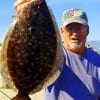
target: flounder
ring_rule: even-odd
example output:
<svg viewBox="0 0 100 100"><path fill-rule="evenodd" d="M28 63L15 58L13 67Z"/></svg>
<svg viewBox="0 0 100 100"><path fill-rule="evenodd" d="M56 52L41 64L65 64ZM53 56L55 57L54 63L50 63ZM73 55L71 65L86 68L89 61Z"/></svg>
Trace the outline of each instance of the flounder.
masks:
<svg viewBox="0 0 100 100"><path fill-rule="evenodd" d="M14 20L9 29L5 38L4 43L2 48L1 59L1 68L3 77L5 78L8 85L12 88L16 90L17 90L18 94L11 100L30 100L29 95L30 93L34 93L37 92L50 84L54 81L56 80L60 73L60 66L62 66L63 60L63 55L61 42L61 38L59 32L59 30L57 26L56 21L53 14L49 8L48 10L47 2L46 4L45 0L41 0L43 1L39 4L34 4L34 2L31 2L33 3L27 5L21 13L20 15L16 15ZM6 75L5 73L6 71Z"/></svg>

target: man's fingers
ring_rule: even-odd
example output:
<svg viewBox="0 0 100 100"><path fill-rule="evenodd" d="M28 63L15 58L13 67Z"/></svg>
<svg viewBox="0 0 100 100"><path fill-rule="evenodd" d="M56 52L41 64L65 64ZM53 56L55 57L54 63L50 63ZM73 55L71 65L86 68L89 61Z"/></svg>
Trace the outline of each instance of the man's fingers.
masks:
<svg viewBox="0 0 100 100"><path fill-rule="evenodd" d="M14 7L16 10L18 14L28 5L26 4L29 4L33 2L34 2L34 6L35 5L42 3L43 0L19 0L15 2Z"/></svg>
<svg viewBox="0 0 100 100"><path fill-rule="evenodd" d="M30 1L35 3L33 4L41 4L43 0L32 0Z"/></svg>
<svg viewBox="0 0 100 100"><path fill-rule="evenodd" d="M20 9L16 7L18 7L24 4L25 3L29 2L30 1L32 0L17 0L14 5L15 10L16 9Z"/></svg>
<svg viewBox="0 0 100 100"><path fill-rule="evenodd" d="M21 14L20 13L24 8L24 4L22 5L18 5L20 6L16 7L17 14Z"/></svg>

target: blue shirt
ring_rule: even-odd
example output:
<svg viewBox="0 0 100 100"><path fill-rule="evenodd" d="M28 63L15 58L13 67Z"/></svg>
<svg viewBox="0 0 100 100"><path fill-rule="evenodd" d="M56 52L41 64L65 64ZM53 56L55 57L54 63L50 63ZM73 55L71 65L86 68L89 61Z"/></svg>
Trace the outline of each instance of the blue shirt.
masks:
<svg viewBox="0 0 100 100"><path fill-rule="evenodd" d="M47 87L46 91L46 95L45 100L97 100L98 95L100 95L100 55L92 50L87 48L87 50L85 54L80 56L81 55L76 54L64 49L64 56L65 54L64 63L61 72L60 76L58 78L54 83Z"/></svg>

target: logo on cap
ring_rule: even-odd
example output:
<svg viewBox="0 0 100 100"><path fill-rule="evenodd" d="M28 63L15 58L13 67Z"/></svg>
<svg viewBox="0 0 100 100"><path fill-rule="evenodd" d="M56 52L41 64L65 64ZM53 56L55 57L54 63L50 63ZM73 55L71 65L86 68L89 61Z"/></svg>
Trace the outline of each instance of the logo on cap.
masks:
<svg viewBox="0 0 100 100"><path fill-rule="evenodd" d="M69 13L70 16L74 16L75 10L70 10Z"/></svg>

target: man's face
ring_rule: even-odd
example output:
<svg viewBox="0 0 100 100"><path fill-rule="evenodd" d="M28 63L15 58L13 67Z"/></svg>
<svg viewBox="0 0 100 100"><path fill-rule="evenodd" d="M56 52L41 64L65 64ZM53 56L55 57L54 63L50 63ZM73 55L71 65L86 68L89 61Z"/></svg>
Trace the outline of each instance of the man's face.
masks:
<svg viewBox="0 0 100 100"><path fill-rule="evenodd" d="M77 23L72 23L70 24L65 27L61 28L61 32L64 40L64 45L69 49L71 49L76 50L81 48L85 48L85 46L86 38L88 34L89 28L81 24Z"/></svg>

